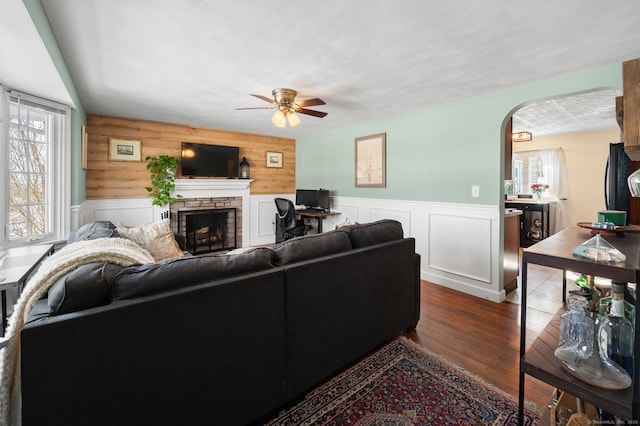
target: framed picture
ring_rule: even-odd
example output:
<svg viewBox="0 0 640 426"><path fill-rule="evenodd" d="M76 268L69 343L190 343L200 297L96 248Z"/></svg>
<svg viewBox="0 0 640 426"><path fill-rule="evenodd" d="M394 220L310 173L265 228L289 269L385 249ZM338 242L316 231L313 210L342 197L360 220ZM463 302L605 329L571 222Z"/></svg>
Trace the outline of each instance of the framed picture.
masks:
<svg viewBox="0 0 640 426"><path fill-rule="evenodd" d="M114 138L109 137L109 161L130 161L141 162L141 140L134 140Z"/></svg>
<svg viewBox="0 0 640 426"><path fill-rule="evenodd" d="M87 152L88 136L86 132L86 127L82 125L81 144L81 164L82 170L87 170Z"/></svg>
<svg viewBox="0 0 640 426"><path fill-rule="evenodd" d="M359 187L382 188L386 187L386 132L372 135L361 137L355 139L355 186Z"/></svg>
<svg viewBox="0 0 640 426"><path fill-rule="evenodd" d="M281 168L283 167L283 153L281 152L267 152L266 155L266 167Z"/></svg>

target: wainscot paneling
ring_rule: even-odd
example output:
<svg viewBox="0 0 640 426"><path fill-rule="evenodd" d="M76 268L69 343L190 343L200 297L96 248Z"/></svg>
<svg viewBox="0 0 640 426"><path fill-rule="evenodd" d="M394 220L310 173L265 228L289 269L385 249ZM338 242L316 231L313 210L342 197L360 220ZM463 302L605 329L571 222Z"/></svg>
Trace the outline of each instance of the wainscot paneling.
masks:
<svg viewBox="0 0 640 426"><path fill-rule="evenodd" d="M368 222L386 218L397 220L402 223L405 236L416 238L416 250L421 256L421 278L434 283L500 303L505 297L500 271L500 228L501 214L499 206L488 206L461 204L452 204L399 200L370 199L334 196L332 200L332 209L341 212L340 216L333 218L336 223L348 219L353 222ZM332 228L325 224L325 231Z"/></svg>
<svg viewBox="0 0 640 426"><path fill-rule="evenodd" d="M501 215L500 206L434 203L402 200L389 200L331 196L331 211L341 212L339 215L328 217L323 224L324 231L334 229L336 225L347 221L364 223L387 218L397 220L402 224L405 236L416 238L416 251L421 255L421 278L434 283L496 302L502 302L506 296L501 283L500 228ZM82 224L93 220L102 219L133 225L145 223L159 218L160 211L152 205L149 198L133 199L89 200L78 208L79 214L78 223ZM271 244L275 242L275 197L294 199L294 191L269 194L250 195L249 229L250 240L243 238L243 246L255 246Z"/></svg>
<svg viewBox="0 0 640 426"><path fill-rule="evenodd" d="M145 188L151 185L144 157L165 154L179 158L182 141L231 146L238 146L240 150L240 159L245 156L250 164L252 181L251 194L266 194L289 193L295 191L295 139L259 135L194 126L94 115L88 115L86 129L88 138L87 153L86 196L88 200L107 199L126 199L141 198L147 195ZM141 162L109 161L109 137L141 140ZM266 168L266 155L268 151L283 152L283 168Z"/></svg>
<svg viewBox="0 0 640 426"><path fill-rule="evenodd" d="M83 211L84 212L83 223L88 223L95 220L106 220L110 221L116 225L119 223L130 226L137 226L157 220L160 216L157 207L153 206L150 198L135 198L133 199L90 200L85 201Z"/></svg>
<svg viewBox="0 0 640 426"><path fill-rule="evenodd" d="M274 200L276 198L288 198L295 202L295 194L287 193L282 194L262 195L251 195L251 216L256 219L251 224L251 246L273 244L275 241L275 227L276 221L275 217L277 212Z"/></svg>

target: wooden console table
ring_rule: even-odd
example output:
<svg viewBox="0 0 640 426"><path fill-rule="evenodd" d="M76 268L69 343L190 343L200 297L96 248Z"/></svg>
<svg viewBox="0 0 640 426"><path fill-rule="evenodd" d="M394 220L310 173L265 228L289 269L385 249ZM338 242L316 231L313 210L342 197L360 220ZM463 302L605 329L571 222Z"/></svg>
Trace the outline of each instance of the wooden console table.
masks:
<svg viewBox="0 0 640 426"><path fill-rule="evenodd" d="M317 221L317 230L319 234L323 232L322 228L322 224L324 219L329 216L335 215L339 215L339 212L328 212L308 210L296 210L296 214L304 218L315 218Z"/></svg>
<svg viewBox="0 0 640 426"><path fill-rule="evenodd" d="M0 293L2 313L2 335L3 337L7 326L8 313L7 309L6 290L13 288L17 288L19 292L26 282L29 276L37 267L44 258L52 253L54 248L54 244L44 244L12 248L8 249L0 270Z"/></svg>
<svg viewBox="0 0 640 426"><path fill-rule="evenodd" d="M527 275L527 267L530 263L632 283L640 282L639 262L640 258L640 235L628 234L618 237L606 237L607 241L626 256L626 261L617 263L599 263L572 254L572 249L594 237L587 228L570 227L528 248L523 251L521 278L522 283L521 298L520 363L519 386L519 424L522 424L524 417L524 388L525 374L529 375L571 394L621 418L638 420L640 416L640 374L634 374L631 387L624 390L608 390L590 385L571 375L562 368L554 353L558 345L559 325L559 317L565 310L561 309L533 343L530 348L526 350ZM634 371L640 372L640 353L637 349L640 342L640 327L635 327ZM640 309L636 309L636 324L640 324Z"/></svg>

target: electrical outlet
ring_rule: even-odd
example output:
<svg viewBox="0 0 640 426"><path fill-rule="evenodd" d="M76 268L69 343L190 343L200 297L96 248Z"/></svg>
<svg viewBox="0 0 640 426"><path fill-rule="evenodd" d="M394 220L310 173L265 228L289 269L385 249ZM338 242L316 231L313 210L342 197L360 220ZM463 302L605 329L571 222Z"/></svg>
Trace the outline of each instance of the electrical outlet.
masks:
<svg viewBox="0 0 640 426"><path fill-rule="evenodd" d="M476 197L475 198L479 197L479 187L478 185L474 185L473 187L472 185L471 193L472 197Z"/></svg>

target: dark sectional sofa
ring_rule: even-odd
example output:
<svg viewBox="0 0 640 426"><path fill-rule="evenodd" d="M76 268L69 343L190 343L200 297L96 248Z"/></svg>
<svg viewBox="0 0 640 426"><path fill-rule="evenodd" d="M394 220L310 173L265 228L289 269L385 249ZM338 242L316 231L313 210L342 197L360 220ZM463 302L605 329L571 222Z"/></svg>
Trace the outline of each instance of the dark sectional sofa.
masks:
<svg viewBox="0 0 640 426"><path fill-rule="evenodd" d="M67 275L50 290L49 297L39 301L21 332L22 417L24 425L229 425L251 423L273 413L374 348L416 326L420 309L420 258L415 252L415 240L403 237L401 224L393 220L349 226L335 231L293 239L268 248L255 248L241 254L188 257L123 268L109 263L86 264Z"/></svg>

